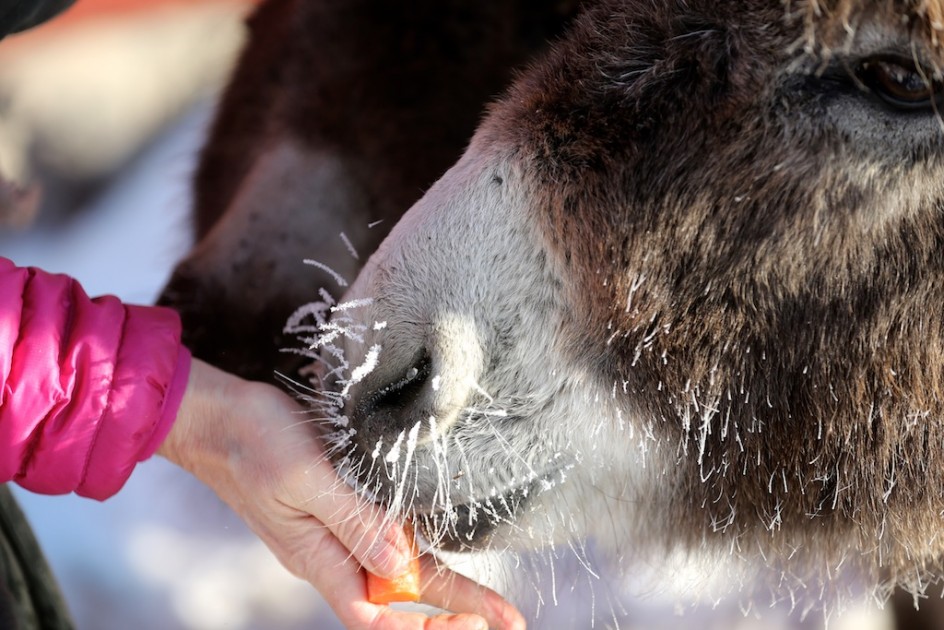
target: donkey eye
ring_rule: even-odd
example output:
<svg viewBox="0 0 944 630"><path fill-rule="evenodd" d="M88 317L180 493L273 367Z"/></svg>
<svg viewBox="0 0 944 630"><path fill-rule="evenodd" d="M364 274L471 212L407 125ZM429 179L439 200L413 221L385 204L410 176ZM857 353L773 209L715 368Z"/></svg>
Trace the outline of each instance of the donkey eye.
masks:
<svg viewBox="0 0 944 630"><path fill-rule="evenodd" d="M857 79L870 91L891 107L902 110L930 109L935 101L941 97L943 85L938 81L930 79L930 74L917 68L913 62L904 58L890 57L879 57L868 59L860 63L855 72Z"/></svg>

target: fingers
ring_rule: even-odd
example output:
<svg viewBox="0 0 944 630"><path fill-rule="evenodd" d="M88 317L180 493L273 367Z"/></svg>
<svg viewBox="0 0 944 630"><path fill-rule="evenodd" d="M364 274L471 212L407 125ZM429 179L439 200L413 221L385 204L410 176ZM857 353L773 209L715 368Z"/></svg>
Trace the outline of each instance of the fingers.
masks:
<svg viewBox="0 0 944 630"><path fill-rule="evenodd" d="M474 612L484 617L489 627L511 630L524 630L526 623L519 611L496 592L461 575L438 566L435 558L424 555L421 559L421 571L423 590L421 601L440 608L457 612Z"/></svg>
<svg viewBox="0 0 944 630"><path fill-rule="evenodd" d="M491 622L476 614L440 615L429 617L421 613L401 611L385 606L376 605L367 601L366 574L342 544L325 529L316 530L306 547L310 552L307 558L297 560L302 566L296 568L319 591L347 628L357 630L487 630ZM517 626L494 625L498 628L512 628Z"/></svg>
<svg viewBox="0 0 944 630"><path fill-rule="evenodd" d="M292 402L272 387L239 381L207 366L208 374L221 382L196 383L197 390L210 390L208 404L198 395L196 408L177 421L177 433L182 437L164 451L216 491L252 528L290 571L314 585L348 628L368 630L480 630L490 624L497 628L521 628L504 622L517 619L515 611L496 594L450 574L437 572L433 563L427 563L429 591L424 599L434 605L455 607L460 614L429 617L419 613L401 611L367 602L365 569L386 578L403 573L414 551L400 523L393 522L380 507L362 499L341 479L325 455L322 444L304 423L299 423ZM191 426L182 422L191 416L202 417L202 424ZM199 377L201 363L194 369Z"/></svg>
<svg viewBox="0 0 944 630"><path fill-rule="evenodd" d="M318 492L295 509L303 510L325 526L312 528L312 538L301 547L306 557L301 576L314 584L348 627L383 628L443 628L454 629L491 628L521 630L527 627L520 613L497 593L465 577L437 566L434 557L421 557L422 602L461 614L433 617L400 611L368 603L366 589L366 576L361 568L382 577L394 577L404 572L414 551L400 523L392 522L381 507L367 502L339 479L333 466L321 457L317 464L306 471L307 482L329 490Z"/></svg>
<svg viewBox="0 0 944 630"><path fill-rule="evenodd" d="M309 498L292 507L310 514L322 522L360 564L378 576L391 578L403 573L408 567L413 551L412 543L407 537L401 525L388 518L382 508L357 496L353 489L339 479L333 466L324 458L318 458L316 464L306 470L307 482L323 490L317 491Z"/></svg>
<svg viewBox="0 0 944 630"><path fill-rule="evenodd" d="M428 617L420 613L399 611L384 607L379 607L379 612L369 627L374 630L488 630L488 624L483 618L476 615L466 614L460 614L456 615L446 614Z"/></svg>

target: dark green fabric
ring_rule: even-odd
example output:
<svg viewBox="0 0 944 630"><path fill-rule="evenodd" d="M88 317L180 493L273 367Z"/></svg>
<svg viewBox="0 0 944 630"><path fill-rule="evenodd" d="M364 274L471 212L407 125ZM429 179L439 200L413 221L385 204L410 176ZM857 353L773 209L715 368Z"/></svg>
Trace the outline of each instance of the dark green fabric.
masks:
<svg viewBox="0 0 944 630"><path fill-rule="evenodd" d="M75 0L0 0L0 38L10 34L30 28L49 19L71 5Z"/></svg>
<svg viewBox="0 0 944 630"><path fill-rule="evenodd" d="M27 521L7 486L0 484L0 627L4 630L70 630L74 628L63 598Z"/></svg>

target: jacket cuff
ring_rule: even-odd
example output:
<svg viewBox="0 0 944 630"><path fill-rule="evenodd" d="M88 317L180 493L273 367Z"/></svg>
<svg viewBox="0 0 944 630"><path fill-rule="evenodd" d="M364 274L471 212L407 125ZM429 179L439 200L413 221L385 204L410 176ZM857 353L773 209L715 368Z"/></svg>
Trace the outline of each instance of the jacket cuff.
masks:
<svg viewBox="0 0 944 630"><path fill-rule="evenodd" d="M178 356L176 369L165 398L161 412L161 416L148 443L142 448L138 461L143 461L151 457L165 440L176 419L184 394L188 384L192 358L190 351L182 345Z"/></svg>
<svg viewBox="0 0 944 630"><path fill-rule="evenodd" d="M85 471L75 492L79 495L102 500L116 493L123 485L145 453L153 453L160 442L154 434L160 432L165 436L179 407L189 368L189 352L184 351L180 339L181 327L178 313L164 307L125 305L126 316L108 393L108 403L99 420L86 457ZM185 372L181 372L181 361L186 366Z"/></svg>

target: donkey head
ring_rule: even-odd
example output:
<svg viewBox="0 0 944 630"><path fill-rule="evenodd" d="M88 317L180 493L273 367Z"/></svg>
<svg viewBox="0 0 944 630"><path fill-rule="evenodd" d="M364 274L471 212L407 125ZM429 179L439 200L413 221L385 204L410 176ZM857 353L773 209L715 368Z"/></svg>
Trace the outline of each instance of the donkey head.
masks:
<svg viewBox="0 0 944 630"><path fill-rule="evenodd" d="M462 158L413 206L369 260L316 346L328 347L325 407L334 409L334 456L363 492L418 521L432 544L448 549L531 547L578 536L686 545L744 556L812 563L819 573L846 562L875 575L920 576L944 550L944 215L940 5L935 2L814 2L691 0L687 2L600 1L584 13L566 36L493 104Z"/></svg>

